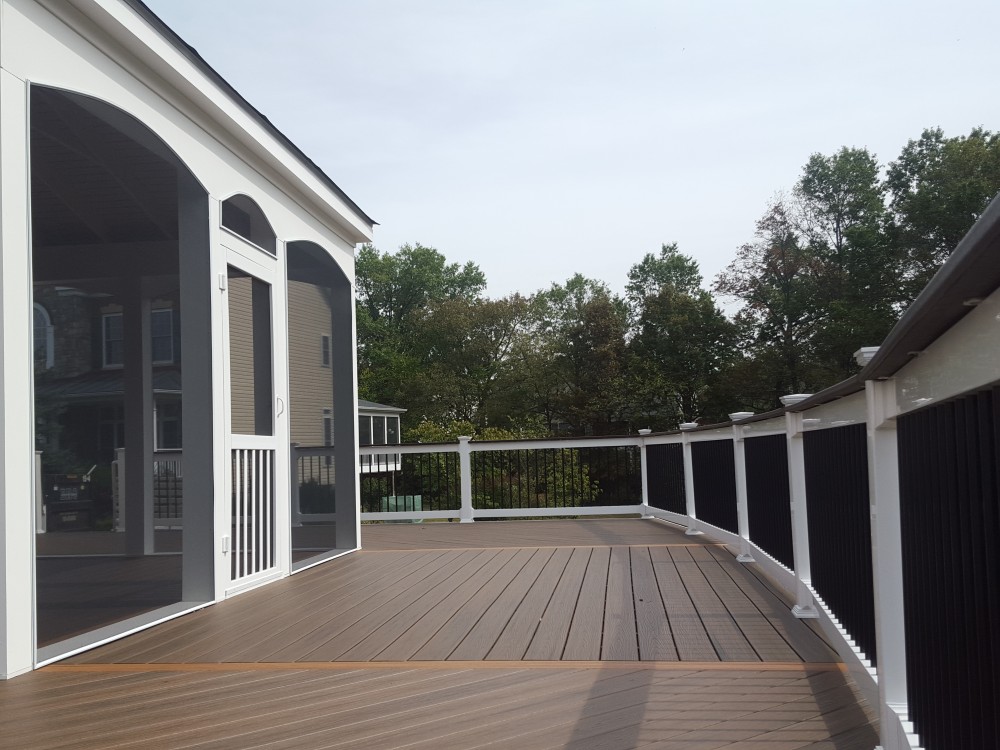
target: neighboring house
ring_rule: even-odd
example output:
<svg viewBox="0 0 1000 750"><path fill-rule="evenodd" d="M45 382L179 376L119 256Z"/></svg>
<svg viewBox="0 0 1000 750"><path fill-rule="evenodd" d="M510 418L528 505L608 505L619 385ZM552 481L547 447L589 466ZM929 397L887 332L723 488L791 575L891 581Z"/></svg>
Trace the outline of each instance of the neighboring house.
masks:
<svg viewBox="0 0 1000 750"><path fill-rule="evenodd" d="M353 288L355 246L371 240L374 223L340 188L138 0L0 0L0 272L0 445L0 677L14 676L67 654L287 575L293 571L290 471L292 442L335 444L328 452L338 475L336 513L323 547L329 556L357 548L359 540L357 400ZM123 533L88 531L43 533L45 518L30 500L42 489L63 501L98 491L100 472L118 455ZM183 453L183 524L166 533L154 524L153 501L160 451ZM155 569L155 595L130 600L128 587L116 583ZM100 553L102 566L81 566L72 555ZM55 581L72 581L73 606ZM49 473L68 475L62 484L44 479Z"/></svg>

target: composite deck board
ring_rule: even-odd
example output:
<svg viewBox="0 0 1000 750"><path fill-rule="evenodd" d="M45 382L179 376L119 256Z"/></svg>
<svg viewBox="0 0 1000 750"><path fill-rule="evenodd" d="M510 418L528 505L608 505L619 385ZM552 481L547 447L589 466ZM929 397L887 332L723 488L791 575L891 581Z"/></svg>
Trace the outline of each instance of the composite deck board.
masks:
<svg viewBox="0 0 1000 750"><path fill-rule="evenodd" d="M421 617L411 622L406 630L392 638L391 642L381 644L382 649L370 657L375 660L392 661L408 660L438 632L475 594L483 589L512 559L517 552L513 550L498 550L474 575L464 582ZM347 654L345 658L353 655Z"/></svg>
<svg viewBox="0 0 1000 750"><path fill-rule="evenodd" d="M488 660L519 660L525 655L535 634L573 552L572 548L563 548L555 551L518 606L486 656Z"/></svg>
<svg viewBox="0 0 1000 750"><path fill-rule="evenodd" d="M562 659L567 660L598 660L600 657L604 623L605 602L611 549L607 547L593 550L588 564L570 627Z"/></svg>
<svg viewBox="0 0 1000 750"><path fill-rule="evenodd" d="M534 583L556 550L551 549L539 549L483 615L447 658L451 660L476 660L485 658L510 621L513 612L520 604L528 591Z"/></svg>
<svg viewBox="0 0 1000 750"><path fill-rule="evenodd" d="M446 551L428 564L417 567L400 577L393 583L368 596L361 592L347 596L339 606L337 602L330 602L328 615L321 617L309 616L300 621L292 636L294 641L277 637L267 642L258 655L258 661L296 661L327 643L334 637L360 620L367 614L394 600L398 603L407 602L407 593L416 585L455 563L464 553L460 551ZM302 633L300 637L293 637Z"/></svg>
<svg viewBox="0 0 1000 750"><path fill-rule="evenodd" d="M632 584L638 643L638 654L640 659L658 661L677 659L677 652L663 600L657 582L650 555L650 549L644 548L631 548Z"/></svg>
<svg viewBox="0 0 1000 750"><path fill-rule="evenodd" d="M453 570L441 570L438 576L427 579L411 589L400 601L390 601L341 633L331 643L305 656L310 660L320 660L367 661L372 659L396 639L406 633L411 626L474 576L496 556L492 551L473 551L456 559Z"/></svg>
<svg viewBox="0 0 1000 750"><path fill-rule="evenodd" d="M788 661L800 658L796 651L785 640L758 608L733 581L721 564L712 559L699 564L699 568L759 657L765 661ZM736 563L727 563L731 566Z"/></svg>
<svg viewBox="0 0 1000 750"><path fill-rule="evenodd" d="M551 598L548 606L540 618L536 632L524 656L528 660L561 660L568 638L570 626L580 596L582 583L592 552L592 548L575 547Z"/></svg>
<svg viewBox="0 0 1000 750"><path fill-rule="evenodd" d="M397 589L401 584L424 577L443 564L445 553L437 552L418 558L415 573L401 577L375 578L367 585L357 585L341 596L301 598L289 591L290 596L283 597L282 617L276 628L273 619L249 614L262 608L268 600L263 590L249 592L233 600L246 615L224 618L218 611L209 626L187 645L161 652L150 662L167 663L179 661L212 661L241 660L239 656L251 644L255 645L257 654L264 656L270 643L275 648L288 644L303 625L302 613L306 614L305 627L311 630L325 622L335 614L343 619L370 600Z"/></svg>
<svg viewBox="0 0 1000 750"><path fill-rule="evenodd" d="M601 648L601 660L637 660L639 656L631 571L630 548L617 546L612 548L608 571L607 592L605 600L604 633Z"/></svg>
<svg viewBox="0 0 1000 750"><path fill-rule="evenodd" d="M535 550L521 549L510 559L492 579L472 596L411 658L418 660L440 661L446 659L455 649L498 598L536 554Z"/></svg>
<svg viewBox="0 0 1000 750"><path fill-rule="evenodd" d="M679 659L691 661L708 661L719 660L719 656L706 629L701 617L684 584L668 549L664 548L650 548L650 555L659 590L667 615Z"/></svg>
<svg viewBox="0 0 1000 750"><path fill-rule="evenodd" d="M298 748L307 749L366 747L453 750L479 748L735 748L872 747L877 741L871 716L822 638L790 614L788 601L723 547L655 521L598 519L576 522L546 521L365 527L366 549L66 661L68 672L44 670L0 686L0 746L78 750L85 748Z"/></svg>

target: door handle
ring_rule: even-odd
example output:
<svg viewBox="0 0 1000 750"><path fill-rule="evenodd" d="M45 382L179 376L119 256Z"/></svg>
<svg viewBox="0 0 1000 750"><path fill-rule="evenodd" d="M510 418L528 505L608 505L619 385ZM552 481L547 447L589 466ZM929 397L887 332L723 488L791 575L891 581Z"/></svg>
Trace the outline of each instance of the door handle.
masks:
<svg viewBox="0 0 1000 750"><path fill-rule="evenodd" d="M277 405L276 416L280 417L284 413L285 407L284 402L280 396L276 398Z"/></svg>

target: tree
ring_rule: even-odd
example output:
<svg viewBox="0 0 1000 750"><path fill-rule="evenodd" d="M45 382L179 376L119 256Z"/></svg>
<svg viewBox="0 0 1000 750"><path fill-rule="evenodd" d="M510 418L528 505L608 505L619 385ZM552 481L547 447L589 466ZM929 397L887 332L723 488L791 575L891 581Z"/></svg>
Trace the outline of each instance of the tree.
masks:
<svg viewBox="0 0 1000 750"><path fill-rule="evenodd" d="M701 289L702 278L698 264L691 256L681 254L677 243L662 244L659 256L647 253L640 262L632 266L628 273L628 282L626 286L627 299L634 308L640 307L643 300L659 293L662 288L667 287L692 295Z"/></svg>
<svg viewBox="0 0 1000 750"><path fill-rule="evenodd" d="M813 254L803 247L785 202L779 197L757 223L757 241L743 245L732 263L716 277L713 287L718 294L736 299L743 305L735 317L745 354L754 362L754 368L761 383L760 391L766 394L766 408L777 407L781 395L813 389L823 381L815 372L811 340L823 317L818 303L820 265Z"/></svg>
<svg viewBox="0 0 1000 750"><path fill-rule="evenodd" d="M908 302L916 296L962 239L1000 190L1000 135L975 127L968 136L946 138L940 128L925 129L919 139L909 141L897 160L888 165L887 179L892 217L893 240L901 250L905 264L905 297Z"/></svg>
<svg viewBox="0 0 1000 750"><path fill-rule="evenodd" d="M427 357L417 343L424 340L416 333L429 306L449 300L471 302L481 299L486 283L484 276L476 264L449 264L440 252L419 244L402 246L396 254L382 253L369 244L360 248L355 265L357 297L356 305L359 371L359 392L361 396L379 402L401 404L421 415L433 401L432 389L428 387L426 369Z"/></svg>
<svg viewBox="0 0 1000 750"><path fill-rule="evenodd" d="M633 369L637 392L642 393L651 427L658 429L673 428L679 423L706 417L714 421L718 415L707 415L704 410L708 391L716 380L725 361L731 356L736 344L734 326L716 305L711 293L700 289L690 293L666 283L656 294L648 296L643 300L636 334L630 345L634 358Z"/></svg>
<svg viewBox="0 0 1000 750"><path fill-rule="evenodd" d="M830 383L850 376L858 369L852 355L860 346L879 344L897 319L900 300L900 269L895 248L890 244L884 231L887 215L884 199L885 189L880 179L878 160L865 149L843 147L832 155L812 154L794 190L798 201L795 222L804 249L814 259L817 281L815 302L822 325L816 327L812 345L817 364L828 372Z"/></svg>
<svg viewBox="0 0 1000 750"><path fill-rule="evenodd" d="M538 397L549 400L554 425L564 421L575 434L604 434L624 428L625 376L627 309L623 300L612 294L604 283L575 274L564 285L553 284L549 289L536 294L536 321L533 334L540 348L548 358L548 366L537 370L534 384Z"/></svg>

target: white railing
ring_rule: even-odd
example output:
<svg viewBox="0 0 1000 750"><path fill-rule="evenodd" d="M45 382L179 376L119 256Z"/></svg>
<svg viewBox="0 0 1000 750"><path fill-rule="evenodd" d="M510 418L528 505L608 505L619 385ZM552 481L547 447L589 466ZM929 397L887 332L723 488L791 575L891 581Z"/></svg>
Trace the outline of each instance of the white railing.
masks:
<svg viewBox="0 0 1000 750"><path fill-rule="evenodd" d="M152 463L153 484L152 509L154 527L159 528L180 528L183 524L183 455L181 450L155 451ZM124 503L126 466L124 448L115 449L115 457L111 464L111 482L113 513L113 528L117 531L126 531L126 516Z"/></svg>
<svg viewBox="0 0 1000 750"><path fill-rule="evenodd" d="M272 572L277 567L276 550L274 465L276 452L271 447L251 447L251 438L241 437L248 447L235 447L236 440L235 435L232 456L231 534L228 552L231 562L231 582L236 583L247 582Z"/></svg>

